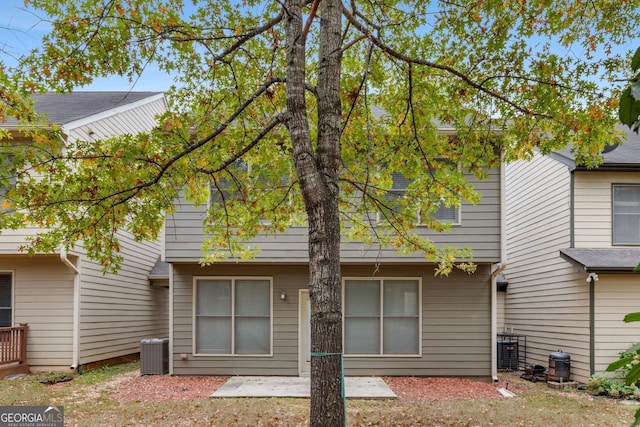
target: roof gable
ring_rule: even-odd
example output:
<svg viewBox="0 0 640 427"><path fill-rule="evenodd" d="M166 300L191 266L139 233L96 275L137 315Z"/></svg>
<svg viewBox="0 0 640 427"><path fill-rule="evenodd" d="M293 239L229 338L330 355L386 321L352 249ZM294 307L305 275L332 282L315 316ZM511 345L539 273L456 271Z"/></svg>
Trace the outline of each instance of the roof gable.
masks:
<svg viewBox="0 0 640 427"><path fill-rule="evenodd" d="M92 91L87 92L75 92L68 94L49 93L33 95L35 102L35 109L40 114L45 114L49 121L61 125L84 119L116 108L125 106L147 98L156 96L162 94L162 92L145 92L109 91L104 92ZM9 118L3 126L8 127L14 127L19 124L15 119Z"/></svg>

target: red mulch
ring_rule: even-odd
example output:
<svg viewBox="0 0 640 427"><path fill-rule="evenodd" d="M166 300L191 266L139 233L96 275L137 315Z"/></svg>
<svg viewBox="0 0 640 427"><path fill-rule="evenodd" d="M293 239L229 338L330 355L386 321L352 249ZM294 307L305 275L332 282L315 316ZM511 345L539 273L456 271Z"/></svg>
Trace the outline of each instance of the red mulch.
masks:
<svg viewBox="0 0 640 427"><path fill-rule="evenodd" d="M158 375L145 376L135 375L127 375L112 384L111 398L121 402L139 401L144 402L153 402L173 400L206 399L229 379L226 377L204 376L180 376ZM497 386L488 382L457 378L415 377L384 377L383 379L401 400L424 401L430 401L481 398L496 398L501 397L497 390Z"/></svg>
<svg viewBox="0 0 640 427"><path fill-rule="evenodd" d="M485 382L460 378L420 377L382 377L387 384L401 400L426 401L451 400L461 399L484 398L497 398L502 396L497 390L497 386L489 382Z"/></svg>

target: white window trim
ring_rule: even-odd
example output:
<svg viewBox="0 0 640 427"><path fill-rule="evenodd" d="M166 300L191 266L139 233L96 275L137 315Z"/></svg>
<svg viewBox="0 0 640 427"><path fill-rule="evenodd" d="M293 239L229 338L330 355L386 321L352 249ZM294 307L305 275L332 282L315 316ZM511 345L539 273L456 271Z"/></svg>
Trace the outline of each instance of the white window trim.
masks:
<svg viewBox="0 0 640 427"><path fill-rule="evenodd" d="M415 280L418 284L418 331L417 335L418 343L418 354L386 354L382 353L384 344L384 340L383 321L384 317L382 312L380 316L380 353L374 354L343 354L347 358L422 358L422 311L423 304L422 301L422 277L398 277L394 276L376 277L362 277L354 276L352 277L343 277L342 284L342 306L345 307L345 303L346 281L376 281L380 282L398 280ZM343 307L343 318L342 322L343 336L343 350L345 347L345 323L346 319ZM383 304L383 286L380 286L380 300Z"/></svg>
<svg viewBox="0 0 640 427"><path fill-rule="evenodd" d="M614 219L616 214L615 209L615 187L636 187L640 190L640 183L612 183L611 192L611 242L612 246L631 246L635 247L640 246L640 241L632 243L630 242L619 242L621 243L615 241L615 221Z"/></svg>
<svg viewBox="0 0 640 427"><path fill-rule="evenodd" d="M263 276L193 276L192 291L192 355L196 357L212 357L216 358L225 357L231 357L235 358L242 357L273 357L273 350L274 332L273 327L274 323L273 300L273 277ZM233 286L234 291L232 294L232 320L231 353L221 354L197 353L196 337L197 315L196 311L197 303L197 282L200 280L230 280L234 282L238 280L265 280L269 281L270 287L269 296L270 318L270 328L269 352L261 354L239 354L233 353L234 349L234 338L235 326L234 321L235 316L233 313L234 306L233 302L235 298L235 282Z"/></svg>
<svg viewBox="0 0 640 427"><path fill-rule="evenodd" d="M462 202L456 208L456 220L449 222L442 220L438 219L436 216L437 211L431 212L435 220L443 224L449 224L452 226L462 226ZM416 210L416 227L426 227L423 222L420 213ZM392 187L389 191L399 192L406 193L406 188L397 189ZM382 220L380 211L376 211L376 221L380 222ZM459 172L461 170L460 162L456 166Z"/></svg>

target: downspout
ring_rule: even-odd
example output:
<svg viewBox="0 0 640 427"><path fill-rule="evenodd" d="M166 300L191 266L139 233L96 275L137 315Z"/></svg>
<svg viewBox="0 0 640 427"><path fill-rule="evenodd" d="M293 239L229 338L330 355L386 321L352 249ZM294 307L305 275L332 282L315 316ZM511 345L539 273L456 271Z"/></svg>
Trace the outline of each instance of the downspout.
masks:
<svg viewBox="0 0 640 427"><path fill-rule="evenodd" d="M173 357L174 349L174 285L173 263L169 263L169 308L168 306L169 313L169 346L168 350L169 354L169 374L172 375L174 374L174 361Z"/></svg>
<svg viewBox="0 0 640 427"><path fill-rule="evenodd" d="M494 382L498 382L497 367L497 276L506 268L507 252L506 221L506 210L505 183L506 183L504 158L502 159L500 167L500 242L501 262L492 266L492 270L490 283L491 291L491 370L491 374Z"/></svg>
<svg viewBox="0 0 640 427"><path fill-rule="evenodd" d="M597 273L590 273L587 279L589 283L589 302L590 306L589 313L589 352L590 372L590 376L593 376L595 372L595 282L598 281L598 277Z"/></svg>
<svg viewBox="0 0 640 427"><path fill-rule="evenodd" d="M80 312L80 270L68 259L66 249L62 248L60 250L60 258L63 264L65 264L74 274L73 305L72 341L72 359L70 369L74 370L77 369L79 362L79 328L80 320L79 322Z"/></svg>

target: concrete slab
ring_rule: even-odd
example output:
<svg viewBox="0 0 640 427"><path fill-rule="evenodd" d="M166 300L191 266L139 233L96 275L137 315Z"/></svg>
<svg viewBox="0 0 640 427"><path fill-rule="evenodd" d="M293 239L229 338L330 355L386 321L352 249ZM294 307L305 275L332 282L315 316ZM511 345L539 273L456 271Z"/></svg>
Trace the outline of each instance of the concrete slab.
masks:
<svg viewBox="0 0 640 427"><path fill-rule="evenodd" d="M310 398L310 377L237 376L231 378L209 397L214 398L243 397L285 397ZM345 393L347 398L360 399L393 399L398 398L395 394L380 377L345 377Z"/></svg>

